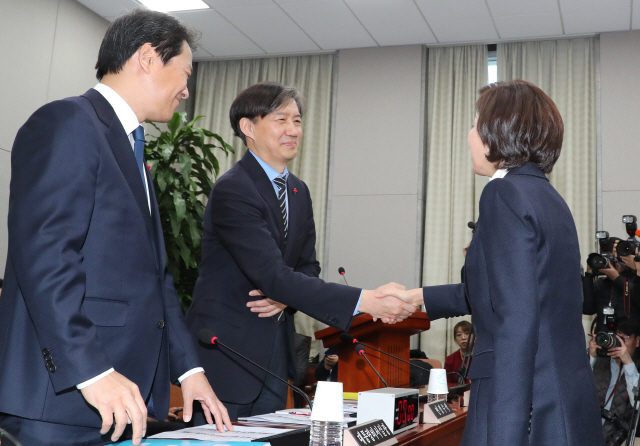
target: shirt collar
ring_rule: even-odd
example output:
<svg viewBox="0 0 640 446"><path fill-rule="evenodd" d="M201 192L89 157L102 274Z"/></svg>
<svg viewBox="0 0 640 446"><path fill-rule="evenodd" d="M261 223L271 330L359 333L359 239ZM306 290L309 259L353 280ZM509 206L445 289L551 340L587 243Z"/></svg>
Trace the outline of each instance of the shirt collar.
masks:
<svg viewBox="0 0 640 446"><path fill-rule="evenodd" d="M249 152L253 155L265 172L272 183L275 178L281 177L285 178L285 182L288 178L289 173L286 165L283 173L281 175L279 172L269 165L249 149Z"/></svg>
<svg viewBox="0 0 640 446"><path fill-rule="evenodd" d="M492 179L504 178L509 171L508 169L502 168L500 169L498 169L490 179L489 181L494 180Z"/></svg>
<svg viewBox="0 0 640 446"><path fill-rule="evenodd" d="M96 90L101 93L113 108L127 135L131 134L140 124L134 112L122 97L110 87L99 82L94 88Z"/></svg>

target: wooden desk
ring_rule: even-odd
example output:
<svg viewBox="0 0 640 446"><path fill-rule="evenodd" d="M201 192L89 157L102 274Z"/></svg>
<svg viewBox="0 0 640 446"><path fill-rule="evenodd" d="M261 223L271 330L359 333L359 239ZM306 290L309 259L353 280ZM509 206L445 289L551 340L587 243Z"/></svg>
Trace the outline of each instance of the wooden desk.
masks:
<svg viewBox="0 0 640 446"><path fill-rule="evenodd" d="M454 410L457 417L442 424L422 424L415 428L401 433L396 436L399 446L459 446L461 442L467 415L467 408L463 408L459 410Z"/></svg>

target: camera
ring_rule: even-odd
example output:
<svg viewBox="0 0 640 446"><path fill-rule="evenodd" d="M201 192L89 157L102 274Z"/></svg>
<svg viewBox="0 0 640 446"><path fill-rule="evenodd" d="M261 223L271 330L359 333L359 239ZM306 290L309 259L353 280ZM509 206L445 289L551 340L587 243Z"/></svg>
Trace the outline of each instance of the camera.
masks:
<svg viewBox="0 0 640 446"><path fill-rule="evenodd" d="M594 275L600 274L600 270L607 268L612 267L619 262L617 258L609 254L590 253L587 259L587 264L592 270Z"/></svg>
<svg viewBox="0 0 640 446"><path fill-rule="evenodd" d="M625 441L629 434L629 424L624 422L614 413L609 410L602 408L601 413L602 418L611 423L615 429L606 440L606 445L616 446L620 446Z"/></svg>
<svg viewBox="0 0 640 446"><path fill-rule="evenodd" d="M618 256L626 256L631 255L635 253L636 248L640 247L640 243L635 239L637 228L637 220L636 216L632 215L625 215L622 217L622 221L625 225L626 232L629 236L628 240L620 242L617 246L617 252Z"/></svg>
<svg viewBox="0 0 640 446"><path fill-rule="evenodd" d="M607 357L608 348L621 347L620 341L616 335L617 320L615 315L615 311L611 306L603 307L602 318L596 327L595 339L595 343L600 347L597 351L598 356Z"/></svg>

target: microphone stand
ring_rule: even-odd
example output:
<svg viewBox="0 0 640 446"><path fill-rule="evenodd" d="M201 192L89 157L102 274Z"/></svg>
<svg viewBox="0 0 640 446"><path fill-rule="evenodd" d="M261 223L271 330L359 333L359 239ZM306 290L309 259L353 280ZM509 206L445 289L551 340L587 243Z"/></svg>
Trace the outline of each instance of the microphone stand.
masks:
<svg viewBox="0 0 640 446"><path fill-rule="evenodd" d="M389 387L385 380L382 377L377 370L372 364L364 352L364 350L359 353L361 355L360 356L364 357L370 366L374 371L385 386L385 387Z"/></svg>
<svg viewBox="0 0 640 446"><path fill-rule="evenodd" d="M314 408L307 394L295 386L292 385L280 377L266 369L247 357L239 353L221 342L216 338L215 343L211 342L212 344L216 344L221 346L244 359L252 364L257 367L261 369L285 384L286 385L304 398L309 406L309 410L310 409Z"/></svg>
<svg viewBox="0 0 640 446"><path fill-rule="evenodd" d="M633 444L635 441L636 434L638 426L638 423L640 416L639 386L637 385L633 387L634 401L633 414L629 425L633 427L632 428L628 435L626 444Z"/></svg>
<svg viewBox="0 0 640 446"><path fill-rule="evenodd" d="M14 437L10 434L4 430L0 428L0 440L5 439L9 441L12 445L17 446L22 446L22 444Z"/></svg>

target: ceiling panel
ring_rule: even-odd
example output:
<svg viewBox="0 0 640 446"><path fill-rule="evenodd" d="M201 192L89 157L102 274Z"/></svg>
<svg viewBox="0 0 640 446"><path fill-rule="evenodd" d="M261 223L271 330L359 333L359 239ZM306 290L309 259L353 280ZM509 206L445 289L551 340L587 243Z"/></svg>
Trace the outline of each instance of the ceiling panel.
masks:
<svg viewBox="0 0 640 446"><path fill-rule="evenodd" d="M195 12L174 13L178 18L202 33L199 43L206 52L216 57L223 57L265 54L265 51L253 42L245 35L217 12L213 10L205 10L207 11ZM197 54L193 58L201 58L206 57L205 55Z"/></svg>
<svg viewBox="0 0 640 446"><path fill-rule="evenodd" d="M429 20L432 29L439 42L444 43L467 42L481 42L494 41L498 40L498 35L490 17L480 17L478 18L460 18L454 21Z"/></svg>
<svg viewBox="0 0 640 446"><path fill-rule="evenodd" d="M278 5L272 3L241 7L221 8L217 9L218 12L264 50L268 53L310 52L321 50L300 28L295 22L282 11Z"/></svg>
<svg viewBox="0 0 640 446"><path fill-rule="evenodd" d="M508 16L494 17L494 22L500 35L501 39L510 39L553 36L561 36L563 33L559 14L555 13L547 14L524 15L516 16Z"/></svg>
<svg viewBox="0 0 640 446"><path fill-rule="evenodd" d="M348 47L352 48L376 46L377 44L343 1L339 0L299 1L276 0L280 6L309 36L322 50L330 50Z"/></svg>
<svg viewBox="0 0 640 446"><path fill-rule="evenodd" d="M436 39L413 0L344 0L360 21L366 28L379 45L384 46L437 43Z"/></svg>
<svg viewBox="0 0 640 446"><path fill-rule="evenodd" d="M626 8L624 9L592 10L586 10L579 12L563 13L563 18L565 33L570 34L578 34L629 30L630 26L630 10Z"/></svg>
<svg viewBox="0 0 640 446"><path fill-rule="evenodd" d="M490 12L493 17L502 16L518 16L544 14L550 14L554 13L559 16L558 0L487 0Z"/></svg>
<svg viewBox="0 0 640 446"><path fill-rule="evenodd" d="M130 11L129 9L121 4L119 0L113 0L106 2L103 0L77 0L77 1L93 11L97 14L103 17L117 17Z"/></svg>
<svg viewBox="0 0 640 446"><path fill-rule="evenodd" d="M234 7L247 6L267 4L273 4L273 0L202 0L214 9L228 7Z"/></svg>
<svg viewBox="0 0 640 446"><path fill-rule="evenodd" d="M422 12L428 23L432 26L432 20L447 21L453 23L456 19L483 17L489 17L490 15L484 0L415 0L415 2Z"/></svg>
<svg viewBox="0 0 640 446"><path fill-rule="evenodd" d="M580 13L592 11L601 11L615 9L626 9L630 11L631 0L559 0L562 14L571 13Z"/></svg>

